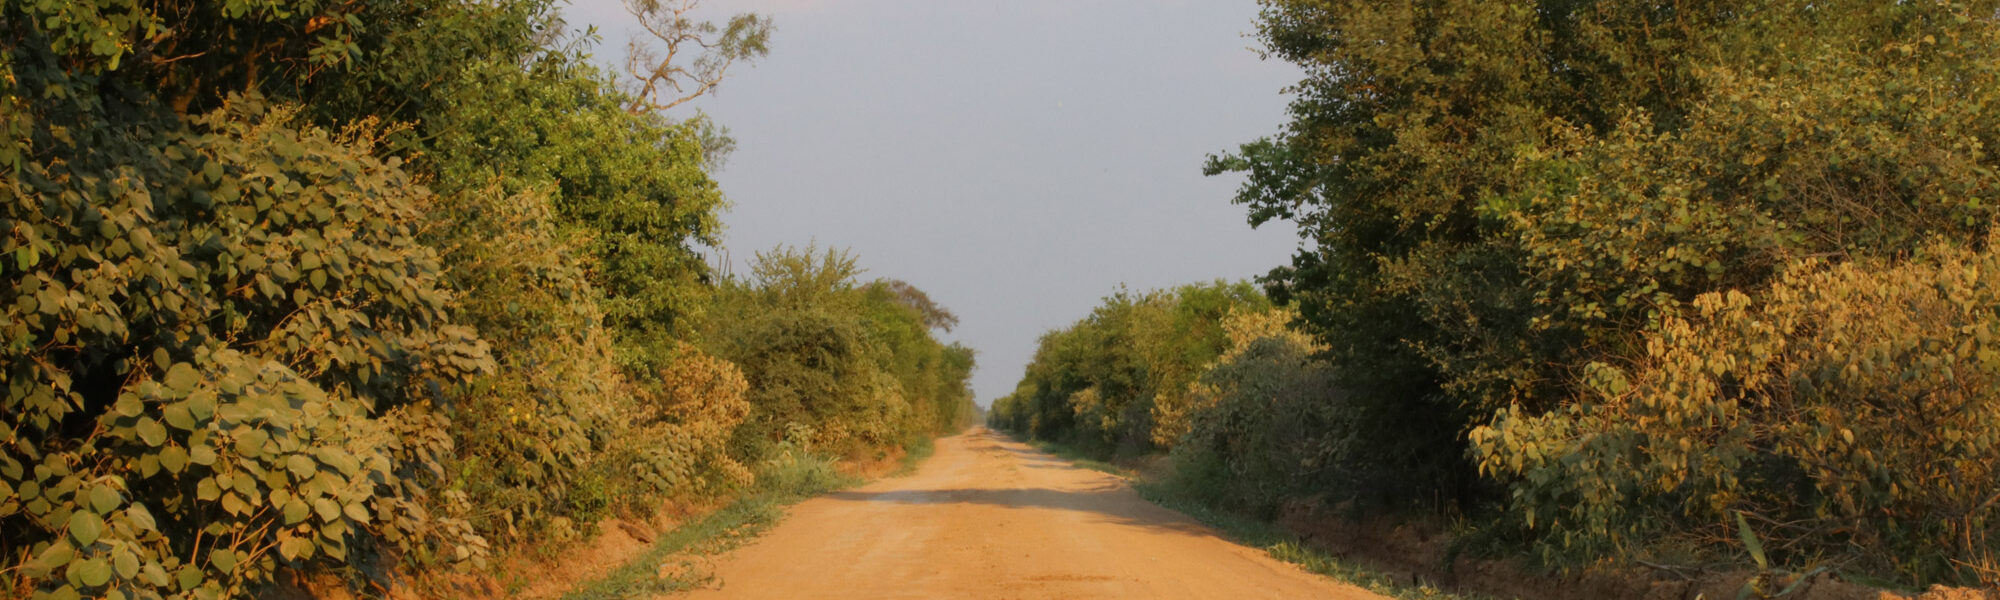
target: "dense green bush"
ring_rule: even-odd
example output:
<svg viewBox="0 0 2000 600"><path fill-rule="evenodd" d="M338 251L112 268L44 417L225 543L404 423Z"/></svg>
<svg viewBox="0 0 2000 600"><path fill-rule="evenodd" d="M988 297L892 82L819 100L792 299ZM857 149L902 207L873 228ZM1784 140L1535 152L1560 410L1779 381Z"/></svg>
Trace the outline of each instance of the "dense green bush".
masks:
<svg viewBox="0 0 2000 600"><path fill-rule="evenodd" d="M894 290L900 282L859 283L855 258L844 252L783 247L757 255L750 278L725 282L718 293L702 338L715 354L736 364L750 383L750 415L734 436L732 454L751 462L769 456L780 443L791 440L815 451L851 455L910 443L915 437L934 435L963 422L972 409L968 380L974 362L969 348L939 343L929 332L944 313L919 292Z"/></svg>
<svg viewBox="0 0 2000 600"><path fill-rule="evenodd" d="M1073 444L1098 455L1117 453L1136 454L1169 444L1187 424L1178 420L1190 404L1191 385L1203 369L1227 349L1231 339L1224 329L1223 317L1237 311L1257 312L1270 308L1270 303L1248 283L1214 282L1134 295L1123 291L1108 297L1090 316L1068 327L1044 335L1014 394L996 400L989 423L1038 438ZM1164 430L1155 427L1156 414L1173 419Z"/></svg>
<svg viewBox="0 0 2000 600"><path fill-rule="evenodd" d="M1190 387L1189 401L1177 419L1159 421L1160 426L1180 429L1171 454L1174 470L1169 484L1208 505L1271 517L1286 499L1325 494L1332 489L1357 489L1355 477L1342 478L1329 470L1360 463L1351 456L1345 441L1355 436L1353 412L1342 409L1329 365L1313 357L1317 349L1307 337L1287 329L1286 324L1296 315L1292 311L1277 309L1261 313L1233 312L1223 323L1232 344Z"/></svg>
<svg viewBox="0 0 2000 600"><path fill-rule="evenodd" d="M276 567L384 550L421 563L481 558L485 544L458 520L428 512L447 503L426 493L449 446L429 405L441 387L492 367L484 344L469 329L450 325L437 257L413 236L427 192L363 145L294 124L293 114L246 96L209 115L185 121L153 106L99 100L93 94L65 102L22 102L6 117L29 136L15 147L23 155L5 189L8 329L4 357L8 395L0 480L9 494L0 509L6 555L22 557L39 594L231 595L269 578ZM48 70L17 72L17 97L44 98L85 82Z"/></svg>
<svg viewBox="0 0 2000 600"><path fill-rule="evenodd" d="M532 191L508 194L492 187L440 196L427 217L456 225L425 232L440 249L454 285L470 293L454 307L455 320L478 329L491 346L498 369L447 390L456 454L448 466L456 481L477 502L475 525L500 541L532 540L555 546L587 533L578 526L591 523L611 508L612 499L603 496L605 470L597 468L600 455L619 438L628 419L631 388L614 359L610 333L600 325L599 292L582 277L587 264L577 242L560 232L546 196Z"/></svg>
<svg viewBox="0 0 2000 600"><path fill-rule="evenodd" d="M0 565L12 573L0 591L39 597L239 597L263 594L279 569L343 575L381 590L405 581L393 572L483 565L491 540L557 547L586 535L611 510L643 510L668 498L711 497L749 484L753 468L727 452L754 399L743 369L681 340L697 331L712 291L696 244L714 244L721 196L705 172L717 143L712 126L646 111L589 61L590 41L568 37L548 0L413 2L25 0L0 7L0 300L0 386ZM787 428L823 430L856 449L903 443L969 415L970 350L937 343L928 330L955 320L913 286L839 284L840 292L786 305L854 337L866 392L831 418L787 423ZM825 461L794 456L772 472L795 471Z"/></svg>
<svg viewBox="0 0 2000 600"><path fill-rule="evenodd" d="M1592 554L1634 545L1655 536L1680 535L1698 544L1734 535L1732 513L1743 512L1779 559L1796 562L1863 549L1870 568L1897 572L1912 580L1989 580L1997 574L1993 541L2000 532L2000 508L1992 501L2000 456L2000 322L1993 312L2000 304L2000 255L1941 242L1906 261L1807 262L1791 268L1756 297L1733 291L1700 295L1685 314L1673 312L1643 338L1647 354L1628 366L1592 363L1589 395L1567 410L1543 414L1509 411L1472 435L1483 467L1518 480L1515 503L1535 526L1564 541L1565 553Z"/></svg>
<svg viewBox="0 0 2000 600"><path fill-rule="evenodd" d="M1892 288L1873 299L1810 274L1895 287L1906 274L1932 269L1944 247L1980 249L1994 220L1996 159L1985 147L2000 134L1994 95L2000 21L1993 3L1817 2L1399 2L1266 0L1261 32L1270 52L1306 68L1288 125L1277 135L1210 162L1210 170L1248 174L1240 194L1253 220L1295 219L1308 243L1267 281L1275 299L1298 304L1304 328L1325 344L1342 394L1325 400L1377 418L1365 445L1402 446L1418 482L1406 499L1450 498L1471 511L1516 497L1518 524L1552 555L1637 552L1631 541L1676 539L1704 553L1726 552L1737 538L1718 534L1729 510L1768 517L1761 533L1797 542L1788 560L1830 559L1898 568L1911 581L1969 578L1994 547L1959 497L1993 496L1992 477L1959 484L1883 479L1864 485L1813 471L1830 450L1783 449L1802 440L1753 411L1732 442L1708 419L1622 422L1628 395L1603 386L1652 378L1690 394L1704 380L1720 389L1678 397L1687 415L1721 415L1768 399L1731 369L1753 368L1795 379L1854 361L1922 381L1969 366L1941 367L1942 355L1867 344L1963 343L1946 331L1843 342L1819 339L1815 327L1754 335L1723 314L1841 318L1839 306L1869 306L1893 317L1919 290ZM1851 382L1854 395L1818 382L1789 401L1822 406L1813 419L1887 418L1871 442L1916 457L1946 458L1927 425L1941 415L1885 407L1935 399L1929 388ZM1660 362L1659 348L1692 342L1712 350L1734 349L1766 358L1717 368L1710 380ZM1994 408L1969 399L1954 415L1971 424L1950 435L1986 437ZM1770 362L1790 351L1772 344L1816 344L1830 355ZM1994 306L1975 297L1958 309L1976 330ZM1661 440L1687 440L1695 450L1659 455ZM1866 472L1843 463L1840 478Z"/></svg>

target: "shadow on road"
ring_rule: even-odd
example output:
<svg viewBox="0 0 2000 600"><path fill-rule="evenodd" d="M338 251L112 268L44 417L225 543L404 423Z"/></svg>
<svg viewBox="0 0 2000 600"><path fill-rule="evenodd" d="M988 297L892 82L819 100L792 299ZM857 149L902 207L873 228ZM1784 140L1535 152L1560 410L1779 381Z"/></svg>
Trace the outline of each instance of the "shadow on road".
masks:
<svg viewBox="0 0 2000 600"><path fill-rule="evenodd" d="M1109 482L1084 490L1061 490L1046 488L1014 488L1008 489L974 488L888 491L884 492L836 491L822 497L835 500L859 502L877 502L918 505L939 504L975 504L1014 509L1047 509L1090 513L1107 523L1163 530L1192 536L1219 537L1214 532L1181 514L1146 502L1130 489L1120 484Z"/></svg>
<svg viewBox="0 0 2000 600"><path fill-rule="evenodd" d="M994 434L988 433L973 439L966 449L976 452L1005 452L1012 455L1008 460L1019 461L1029 468L1085 471L1093 474L1090 481L1080 482L1070 489L1039 487L1010 488L1006 487L903 490L876 492L849 490L833 492L822 497L839 501L891 503L916 505L973 504L1016 509L1043 509L1089 513L1104 522L1166 531L1190 536L1219 537L1215 532L1180 513L1147 502L1122 481L1075 466L1068 461L1025 448L1000 444Z"/></svg>

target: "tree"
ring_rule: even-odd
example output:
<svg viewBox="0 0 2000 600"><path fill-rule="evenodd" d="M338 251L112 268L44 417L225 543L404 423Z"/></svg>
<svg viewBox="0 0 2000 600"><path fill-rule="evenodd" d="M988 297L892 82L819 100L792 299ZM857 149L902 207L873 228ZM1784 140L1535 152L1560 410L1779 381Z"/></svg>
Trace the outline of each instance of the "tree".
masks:
<svg viewBox="0 0 2000 600"><path fill-rule="evenodd" d="M626 9L652 39L631 41L626 65L627 73L635 82L627 110L633 112L662 112L714 91L730 67L739 61L750 62L768 55L769 38L773 27L771 19L752 13L736 14L722 27L689 16L700 6L700 0L626 0Z"/></svg>
<svg viewBox="0 0 2000 600"><path fill-rule="evenodd" d="M1740 293L1758 306L1778 296L1780 277L1816 259L1888 269L1937 252L1935 243L1978 249L1994 223L1995 159L1984 142L2000 133L2000 113L1993 112L1995 6L1871 1L1638 2L1268 1L1259 30L1269 52L1306 68L1284 130L1209 162L1209 172L1240 171L1249 177L1235 199L1248 207L1251 221L1295 220L1306 242L1289 266L1271 272L1266 283L1277 299L1298 303L1304 325L1323 342L1350 404L1393 425L1364 430L1382 443L1414 443L1430 493L1470 504L1502 497L1500 485L1564 515L1578 498L1551 494L1574 480L1481 479L1467 435L1502 420L1522 427L1606 403L1603 374L1650 360L1667 323L1697 313L1696 300ZM1769 475L1807 468L1817 458L1766 451L1726 472L1733 493L1797 498L1782 487L1802 481ZM1618 501L1683 509L1638 517L1659 526L1713 514L1684 490ZM1536 522L1549 539L1599 539L1587 524ZM1524 459L1551 449L1521 445L1517 428L1489 455ZM1788 501L1732 508L1800 516L1813 511ZM1760 393L1719 397L1711 409L1779 401Z"/></svg>

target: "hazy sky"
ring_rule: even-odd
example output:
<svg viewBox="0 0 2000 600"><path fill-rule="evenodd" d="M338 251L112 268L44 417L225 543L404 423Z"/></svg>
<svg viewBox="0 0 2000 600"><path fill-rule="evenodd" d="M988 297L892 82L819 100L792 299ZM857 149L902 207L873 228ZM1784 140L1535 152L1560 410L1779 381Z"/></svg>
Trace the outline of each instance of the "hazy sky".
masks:
<svg viewBox="0 0 2000 600"><path fill-rule="evenodd" d="M733 71L716 96L694 103L731 130L739 146L718 178L733 207L725 217L725 244L740 272L754 252L785 243L851 248L872 277L909 280L959 315L962 324L949 336L978 350L974 383L981 405L1012 391L1042 332L1077 320L1122 283L1138 291L1212 279L1252 277L1286 261L1298 241L1289 222L1250 229L1242 208L1230 203L1238 176L1202 177L1203 157L1272 132L1284 121L1284 87L1299 78L1292 65L1254 53L1254 0L709 0L703 7L716 21L745 10L771 15L777 24L768 59ZM631 22L618 0L577 0L565 13L573 26L597 25L604 37L598 58L621 61Z"/></svg>

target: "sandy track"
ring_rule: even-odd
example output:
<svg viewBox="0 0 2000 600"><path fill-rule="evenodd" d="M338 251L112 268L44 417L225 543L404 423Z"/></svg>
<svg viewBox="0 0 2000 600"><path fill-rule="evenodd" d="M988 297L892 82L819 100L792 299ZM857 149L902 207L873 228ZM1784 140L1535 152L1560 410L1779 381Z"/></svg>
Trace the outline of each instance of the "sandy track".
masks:
<svg viewBox="0 0 2000 600"><path fill-rule="evenodd" d="M1095 598L1325 598L1352 600L1383 598L1269 558L1262 551L1231 543L1188 517L1144 501L1119 478L1077 467L982 428L938 441L936 454L912 476L885 480L803 502L761 538L714 561L719 588L691 592L694 598L986 598L996 599Z"/></svg>

